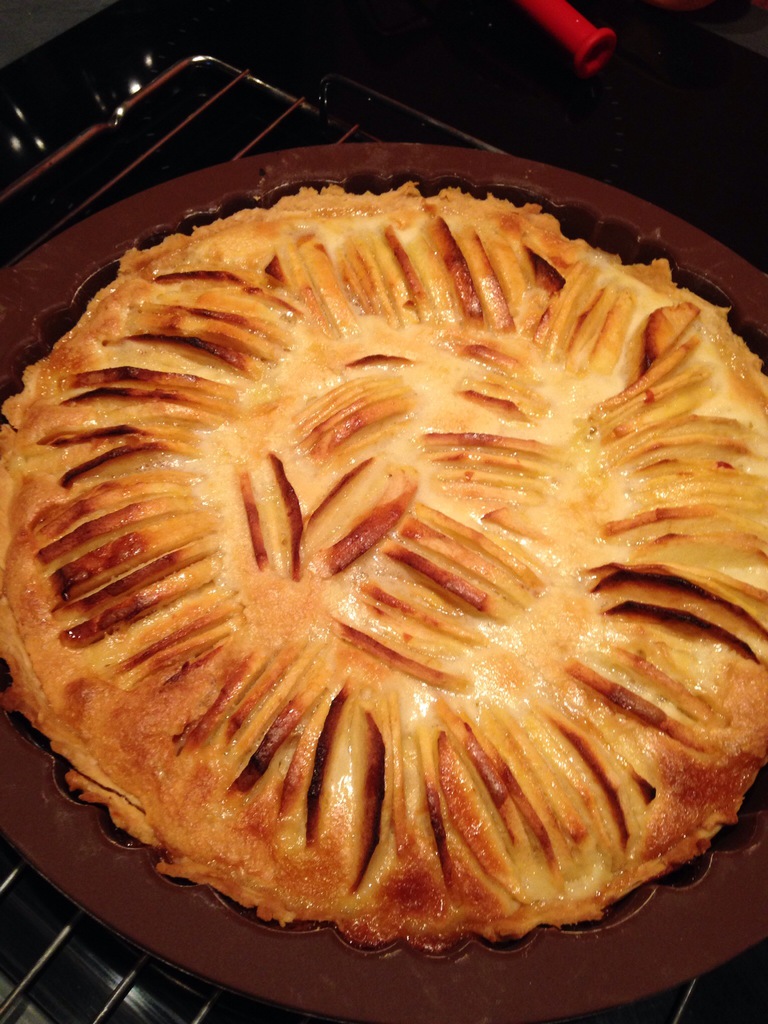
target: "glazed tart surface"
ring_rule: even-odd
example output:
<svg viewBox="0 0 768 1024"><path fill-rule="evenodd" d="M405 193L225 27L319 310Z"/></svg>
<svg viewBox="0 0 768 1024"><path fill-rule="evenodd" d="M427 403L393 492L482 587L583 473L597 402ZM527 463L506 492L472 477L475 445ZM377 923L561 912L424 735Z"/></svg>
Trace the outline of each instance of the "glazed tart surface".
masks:
<svg viewBox="0 0 768 1024"><path fill-rule="evenodd" d="M157 850L160 871L205 883L277 922L329 920L351 941L370 947L398 939L435 951L473 934L493 941L594 918L632 889L699 854L735 813L767 754L768 420L760 364L729 328L725 312L673 284L665 262L633 267L564 234L540 209L450 189L430 198L407 186L382 195L311 189L124 256L119 273L48 357L26 370L23 392L7 401L2 439L2 650L14 677L2 703L25 714L72 766L68 782L87 800L106 804L117 824Z"/></svg>

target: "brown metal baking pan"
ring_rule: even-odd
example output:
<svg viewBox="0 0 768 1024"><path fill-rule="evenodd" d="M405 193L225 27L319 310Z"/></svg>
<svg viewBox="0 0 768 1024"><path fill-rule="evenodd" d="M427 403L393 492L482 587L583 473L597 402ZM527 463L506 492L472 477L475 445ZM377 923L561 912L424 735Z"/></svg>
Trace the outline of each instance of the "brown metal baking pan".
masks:
<svg viewBox="0 0 768 1024"><path fill-rule="evenodd" d="M280 929L263 923L203 886L177 884L156 874L151 852L113 829L104 810L81 804L66 793L63 764L19 716L0 715L0 828L21 855L79 906L154 956L233 991L281 1007L335 1020L392 1024L439 1020L443 1024L530 1024L583 1015L650 996L718 966L768 936L768 771L763 771L747 797L737 824L722 831L706 855L660 882L645 885L611 909L600 923L561 930L539 928L521 941L493 947L473 939L442 955L427 955L398 944L376 951L360 951L342 940L331 926ZM0 270L0 400L19 389L24 365L41 356L79 317L91 296L114 275L118 258L128 247L152 245L170 231L186 230L246 206L270 203L303 185L341 184L354 191L382 191L414 179L428 194L453 184L480 196L489 191L517 202L536 201L559 218L565 231L634 263L669 258L677 282L730 309L732 326L762 358L768 358L768 277L700 230L635 197L580 175L502 154L415 145L347 144L285 151L209 168L134 196L60 234L14 266Z"/></svg>

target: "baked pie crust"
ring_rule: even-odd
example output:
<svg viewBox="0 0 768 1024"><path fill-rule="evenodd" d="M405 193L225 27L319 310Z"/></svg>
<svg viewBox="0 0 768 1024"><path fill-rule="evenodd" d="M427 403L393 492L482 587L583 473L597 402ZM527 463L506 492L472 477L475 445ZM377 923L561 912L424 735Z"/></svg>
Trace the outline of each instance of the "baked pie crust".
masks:
<svg viewBox="0 0 768 1024"><path fill-rule="evenodd" d="M23 391L5 402L2 433L0 650L14 677L1 704L24 714L72 766L67 781L85 800L106 805L116 824L156 850L160 872L209 885L271 921L331 922L352 942L371 947L398 940L436 951L472 935L495 941L522 936L541 923L558 926L595 919L623 895L702 852L736 811L768 752L768 391L758 360L729 328L725 311L674 285L665 261L633 267L564 234L541 209L450 189L426 198L411 184L383 195L305 189L267 209L251 209L123 258L119 273L48 356L26 370Z"/></svg>

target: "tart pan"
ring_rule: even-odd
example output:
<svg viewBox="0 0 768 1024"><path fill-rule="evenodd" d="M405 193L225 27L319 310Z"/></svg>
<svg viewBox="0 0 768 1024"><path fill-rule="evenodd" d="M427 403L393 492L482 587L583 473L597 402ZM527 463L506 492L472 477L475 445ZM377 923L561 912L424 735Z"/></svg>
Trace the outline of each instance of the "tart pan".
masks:
<svg viewBox="0 0 768 1024"><path fill-rule="evenodd" d="M0 829L26 859L70 899L125 938L170 964L231 990L280 1007L336 1020L392 1024L437 1020L444 1024L531 1024L587 1014L654 995L717 966L768 936L768 770L763 770L746 799L737 824L720 832L708 853L659 882L644 885L613 907L599 923L560 930L539 928L520 941L494 946L472 939L445 954L429 955L395 944L376 951L360 951L342 940L331 926L283 928L263 923L206 887L169 881L155 872L152 852L115 830L103 809L83 805L67 793L63 763L19 715L0 715ZM567 235L576 235L633 263L668 257L676 282L729 309L732 326L763 359L768 358L768 277L698 229L635 197L577 174L501 154L417 145L349 145L283 151L205 169L129 198L58 235L16 265L0 270L0 401L20 388L22 367L41 356L78 319L92 295L113 277L119 257L129 246L151 246L172 230L186 230L249 205L268 204L303 185L341 184L353 191L383 191L414 179L428 194L456 184L478 196L490 191L516 202L535 201L558 217Z"/></svg>

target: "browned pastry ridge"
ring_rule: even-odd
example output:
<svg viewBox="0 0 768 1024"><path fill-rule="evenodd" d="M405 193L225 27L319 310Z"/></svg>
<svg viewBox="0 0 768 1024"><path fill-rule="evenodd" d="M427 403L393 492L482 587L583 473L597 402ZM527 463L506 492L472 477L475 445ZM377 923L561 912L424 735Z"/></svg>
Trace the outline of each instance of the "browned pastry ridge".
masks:
<svg viewBox="0 0 768 1024"><path fill-rule="evenodd" d="M306 189L268 209L248 210L123 258L119 274L48 356L26 371L23 391L7 401L1 441L2 649L14 677L2 704L25 714L70 764L69 783L85 800L106 804L116 824L157 850L161 872L209 884L269 920L332 922L351 941L372 947L398 939L434 951L473 935L495 940L522 936L536 926L593 920L632 889L699 854L736 811L768 753L768 393L758 360L728 326L726 313L673 284L666 262L633 267L562 234L556 221L536 208L449 190L429 199L410 185L381 196Z"/></svg>

